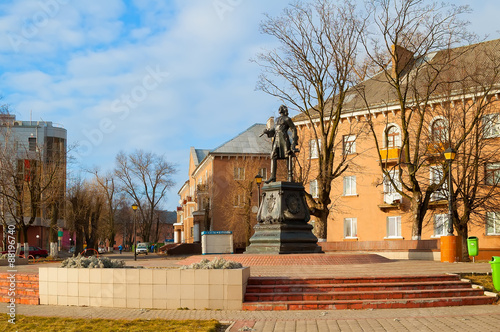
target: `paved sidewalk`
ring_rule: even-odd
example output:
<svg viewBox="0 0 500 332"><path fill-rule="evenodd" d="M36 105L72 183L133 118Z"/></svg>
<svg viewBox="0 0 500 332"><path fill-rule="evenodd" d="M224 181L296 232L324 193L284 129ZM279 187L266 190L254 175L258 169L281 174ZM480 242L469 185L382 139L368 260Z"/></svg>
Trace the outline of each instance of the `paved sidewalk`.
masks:
<svg viewBox="0 0 500 332"><path fill-rule="evenodd" d="M215 319L222 322L235 322L227 331L283 332L372 331L435 331L440 332L455 331L466 332L470 331L495 332L500 331L500 305L448 307L409 309L359 310L298 311L262 312L211 310L165 310L125 309L42 305L38 306L17 305L17 314L26 315L83 318L126 319L165 319L182 320L191 319L200 320ZM7 312L6 306L0 306L2 314Z"/></svg>
<svg viewBox="0 0 500 332"><path fill-rule="evenodd" d="M436 331L440 332L453 331L500 331L500 305L471 306L436 308L367 310L321 310L299 311L259 311L191 310L161 310L57 306L39 305L41 306L17 305L17 313L24 315L119 319L214 319L231 324L227 331L281 332L371 331ZM483 273L492 272L489 263L445 263L430 261L382 260L378 257L366 257L360 260L361 264L342 262L342 259L351 260L351 256L329 255L315 255L306 261L302 258L289 255L274 256L270 261L259 257L251 258L239 255L229 255L230 260L246 259L246 265L251 265L251 276L295 276L308 277L331 276L335 277L344 276L411 275L454 273ZM135 262L132 255L107 254L108 257L125 259L129 266L173 268L212 256L199 256L173 259L155 255L141 256ZM38 265L18 266L18 272L37 272ZM2 314L7 312L6 306L0 306ZM47 265L59 266L58 262Z"/></svg>

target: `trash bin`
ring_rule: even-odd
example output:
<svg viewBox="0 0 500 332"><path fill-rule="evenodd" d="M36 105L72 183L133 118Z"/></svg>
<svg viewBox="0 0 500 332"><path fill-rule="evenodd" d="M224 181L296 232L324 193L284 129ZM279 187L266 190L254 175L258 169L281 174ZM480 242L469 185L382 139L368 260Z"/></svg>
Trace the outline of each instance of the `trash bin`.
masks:
<svg viewBox="0 0 500 332"><path fill-rule="evenodd" d="M493 284L495 289L500 292L500 257L496 256L492 256L492 261L488 262L491 264L492 272L492 276Z"/></svg>
<svg viewBox="0 0 500 332"><path fill-rule="evenodd" d="M468 251L469 256L477 256L478 254L478 238L474 236L470 236L472 237L468 237L467 241Z"/></svg>

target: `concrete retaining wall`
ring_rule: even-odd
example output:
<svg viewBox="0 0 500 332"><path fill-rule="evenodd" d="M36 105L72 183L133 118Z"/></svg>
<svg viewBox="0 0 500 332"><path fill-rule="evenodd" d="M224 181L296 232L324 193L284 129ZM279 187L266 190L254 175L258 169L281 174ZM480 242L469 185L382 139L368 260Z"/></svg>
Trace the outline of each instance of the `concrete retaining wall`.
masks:
<svg viewBox="0 0 500 332"><path fill-rule="evenodd" d="M39 272L39 282L40 304L103 307L172 309L184 308L195 309L212 309L241 310L243 298L250 272L250 268L217 270L171 269L137 269L133 268L111 269L81 269L40 267Z"/></svg>

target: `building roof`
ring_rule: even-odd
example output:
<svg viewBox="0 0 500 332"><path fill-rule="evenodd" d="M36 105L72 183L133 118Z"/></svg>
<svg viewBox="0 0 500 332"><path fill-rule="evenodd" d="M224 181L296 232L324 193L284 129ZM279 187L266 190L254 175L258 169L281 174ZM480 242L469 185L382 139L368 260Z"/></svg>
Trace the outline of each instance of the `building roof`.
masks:
<svg viewBox="0 0 500 332"><path fill-rule="evenodd" d="M499 83L498 77L488 73L497 73L500 59L500 39L430 53L420 57L411 59L411 67L407 70L402 72L403 83L408 82L408 86L417 87L416 91L424 91L428 89L432 92L433 98L438 98L447 94L451 91L474 93L474 89L483 84ZM387 75L391 73L390 64L388 69L379 73L352 87L348 90L343 106L343 114L347 113L364 110L369 106L373 108L394 106L398 104L396 91L390 83ZM302 121L307 119L306 115L301 113L293 118L294 121ZM408 101L412 100L415 95L410 87L408 91ZM436 68L439 72L438 79L429 84L430 80L427 78L436 76ZM311 108L310 112L313 118L318 116L317 112Z"/></svg>
<svg viewBox="0 0 500 332"><path fill-rule="evenodd" d="M218 147L210 151L211 154L270 154L272 143L271 139L266 136L260 136L266 127L266 124L255 124L232 139L224 143Z"/></svg>
<svg viewBox="0 0 500 332"><path fill-rule="evenodd" d="M211 150L205 149L196 149L193 147L191 147L191 151L190 152L193 158L194 165L197 166L198 166L203 159L207 156L210 151Z"/></svg>

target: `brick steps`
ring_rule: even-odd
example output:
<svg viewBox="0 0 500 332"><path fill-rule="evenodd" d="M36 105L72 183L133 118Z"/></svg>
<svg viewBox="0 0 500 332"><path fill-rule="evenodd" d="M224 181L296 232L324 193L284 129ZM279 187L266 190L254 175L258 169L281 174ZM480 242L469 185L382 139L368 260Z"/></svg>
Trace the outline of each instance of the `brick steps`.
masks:
<svg viewBox="0 0 500 332"><path fill-rule="evenodd" d="M39 305L39 289L38 274L31 274L15 273L15 286L14 290L15 294L14 298L16 304L22 304ZM8 273L0 273L0 303L6 303L11 302L12 297L8 295L12 291L11 287L11 283L8 278L11 275Z"/></svg>
<svg viewBox="0 0 500 332"><path fill-rule="evenodd" d="M457 275L442 274L444 275L405 276L390 276L368 277L356 277L348 278L344 277L334 278L324 278L320 277L312 278L289 278L279 277L275 278L271 277L253 277L249 279L248 284L251 285L280 285L303 284L348 284L371 283L369 284L378 283L409 282L420 282L443 281L461 281Z"/></svg>
<svg viewBox="0 0 500 332"><path fill-rule="evenodd" d="M458 275L441 275L437 276L419 276L347 278L249 278L243 305L243 310L309 310L320 309L324 310L341 309L365 309L429 307L492 304L496 299L492 297L484 296L482 290L473 288L469 282L461 281Z"/></svg>
<svg viewBox="0 0 500 332"><path fill-rule="evenodd" d="M460 297L444 298L411 299L393 300L375 300L367 301L357 300L348 301L344 300L334 301L300 301L278 302L244 302L241 310L256 311L283 310L328 310L351 309L366 309L411 308L439 307L448 306L478 305L487 304L491 304L493 300L485 296L474 296L476 297L458 298Z"/></svg>
<svg viewBox="0 0 500 332"><path fill-rule="evenodd" d="M449 289L447 290L422 290L400 291L394 291L388 292L384 291L366 292L337 292L315 293L311 292L303 293L282 293L278 294L260 293L245 294L245 301L254 302L279 301L317 301L340 300L357 300L380 299L407 299L426 298L455 297L478 296L483 296L483 291L479 289Z"/></svg>
<svg viewBox="0 0 500 332"><path fill-rule="evenodd" d="M298 292L325 292L354 291L358 290L362 292L372 291L409 290L415 289L415 285L402 282L396 283L367 283L353 284L349 283L341 284L302 284L280 285L271 286L269 285L260 286L256 285L248 285L246 291L248 293L275 293ZM419 282L419 289L447 289L470 288L470 283L459 281L444 281L440 282Z"/></svg>

